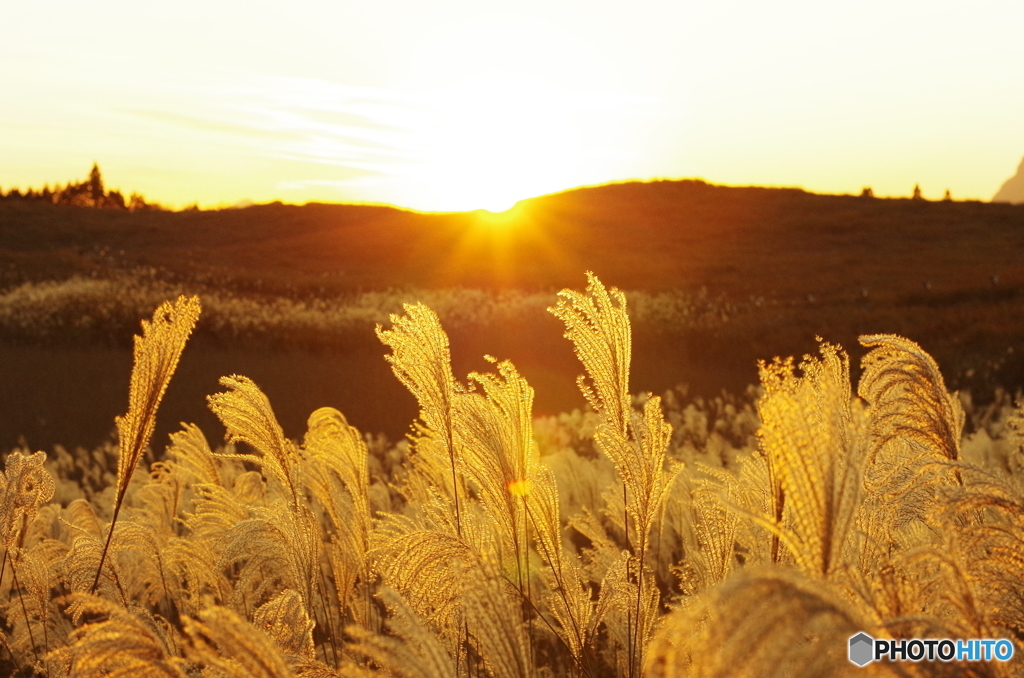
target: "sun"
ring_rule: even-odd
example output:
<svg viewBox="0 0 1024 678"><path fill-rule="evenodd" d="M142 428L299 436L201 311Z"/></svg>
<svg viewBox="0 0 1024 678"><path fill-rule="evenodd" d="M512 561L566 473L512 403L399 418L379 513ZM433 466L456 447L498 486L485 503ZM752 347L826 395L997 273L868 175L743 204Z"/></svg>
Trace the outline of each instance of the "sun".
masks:
<svg viewBox="0 0 1024 678"><path fill-rule="evenodd" d="M573 185L578 151L570 111L560 104L557 92L486 81L478 85L438 94L435 123L423 130L431 155L423 167L421 181L427 193L425 202L440 210L486 210L493 213L505 212L522 199L565 189Z"/></svg>
<svg viewBox="0 0 1024 678"><path fill-rule="evenodd" d="M521 201L518 201L506 209L499 211L485 208L481 208L475 211L476 221L479 226L492 231L500 231L516 227L521 227L525 226L525 216L524 211L521 205Z"/></svg>

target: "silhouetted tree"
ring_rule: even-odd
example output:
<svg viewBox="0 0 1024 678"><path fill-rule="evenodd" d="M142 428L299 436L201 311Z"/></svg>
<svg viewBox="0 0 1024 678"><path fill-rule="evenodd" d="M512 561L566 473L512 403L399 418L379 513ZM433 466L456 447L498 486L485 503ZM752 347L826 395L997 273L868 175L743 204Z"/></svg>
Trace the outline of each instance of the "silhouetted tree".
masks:
<svg viewBox="0 0 1024 678"><path fill-rule="evenodd" d="M89 181L78 183L79 184L69 182L64 188L58 191L55 202L59 204L83 206L94 206L91 199Z"/></svg>
<svg viewBox="0 0 1024 678"><path fill-rule="evenodd" d="M98 164L94 162L87 181L89 196L91 198L93 207L99 207L103 206L105 194L104 187Z"/></svg>
<svg viewBox="0 0 1024 678"><path fill-rule="evenodd" d="M153 203L148 203L141 194L133 192L130 196L126 207L129 211L136 212L136 211L159 210L163 209L160 205Z"/></svg>
<svg viewBox="0 0 1024 678"><path fill-rule="evenodd" d="M862 190L861 197L866 198L874 198L872 187L864 187Z"/></svg>
<svg viewBox="0 0 1024 678"><path fill-rule="evenodd" d="M29 189L24 197L64 205L72 205L97 208L139 210L146 209L157 210L164 209L157 204L147 203L141 194L133 193L127 201L119 190L106 191L98 163L94 163L87 178L81 182L69 182L64 186L57 185L52 190L47 184L41 190ZM22 197L21 193L13 189L7 196L12 197Z"/></svg>
<svg viewBox="0 0 1024 678"><path fill-rule="evenodd" d="M923 198L919 185L915 184L912 199L915 200L923 200Z"/></svg>
<svg viewBox="0 0 1024 678"><path fill-rule="evenodd" d="M104 206L117 209L126 209L127 207L123 195L118 191L114 190L109 192L106 196Z"/></svg>
<svg viewBox="0 0 1024 678"><path fill-rule="evenodd" d="M946 201L952 201L952 198L951 193L949 189L946 189L943 200Z"/></svg>
<svg viewBox="0 0 1024 678"><path fill-rule="evenodd" d="M23 191L17 188L10 188L6 194L0 188L0 199L15 199L41 201L54 204L109 209L117 209L135 211L149 210L160 211L165 209L161 204L148 202L141 194L134 192L126 199L123 193L118 190L106 190L98 163L94 162L87 178L80 182L69 182L63 186L56 184L52 189L47 183L40 189L28 188ZM197 204L185 209L199 209Z"/></svg>

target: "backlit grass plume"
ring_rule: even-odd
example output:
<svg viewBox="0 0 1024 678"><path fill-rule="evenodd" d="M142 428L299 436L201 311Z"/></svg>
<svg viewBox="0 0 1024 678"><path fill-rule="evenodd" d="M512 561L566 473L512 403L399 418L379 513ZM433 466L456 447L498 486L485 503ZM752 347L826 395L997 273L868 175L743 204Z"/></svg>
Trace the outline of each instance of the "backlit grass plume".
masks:
<svg viewBox="0 0 1024 678"><path fill-rule="evenodd" d="M625 295L616 288L607 289L593 273L588 272L586 295L566 289L559 293L558 303L549 310L566 325L565 337L571 340L589 378L581 376L576 380L582 392L602 420L593 437L599 448L613 463L622 482L623 526L627 544L636 560L627 563L621 587L634 590L632 609L623 610L626 621L627 671L630 676L638 674L647 640L653 628L652 608L657 608L658 592L648 577L647 551L652 526L681 467L676 464L665 470L666 454L672 428L663 418L660 398L652 396L647 399L641 413L632 409L629 385L631 334ZM630 516L634 527L631 540L629 526Z"/></svg>
<svg viewBox="0 0 1024 678"><path fill-rule="evenodd" d="M874 631L854 606L824 585L779 568L757 569L750 568L703 593L685 607L666 616L648 651L644 673L647 678L684 678L783 677L826 678L836 677L922 675L915 671L906 672L889 664L875 662L863 668L853 665L846 657L847 638L861 631Z"/></svg>
<svg viewBox="0 0 1024 678"><path fill-rule="evenodd" d="M958 459L964 414L958 400L947 391L942 375L934 359L913 341L894 335L864 335L859 338L861 344L872 349L863 359L864 370L857 393L874 407L872 416L874 433L880 446L898 438L903 438L952 460Z"/></svg>
<svg viewBox="0 0 1024 678"><path fill-rule="evenodd" d="M442 448L441 452L448 460L452 486L451 490L455 505L457 530L462 533L459 485L457 476L458 454L454 440L453 419L456 398L463 389L456 381L452 372L448 336L441 327L437 314L423 304L404 304L406 316L391 314L392 329L385 329L377 324L376 332L379 339L393 351L384 357L391 365L394 373L416 398L420 407L420 415L430 434Z"/></svg>
<svg viewBox="0 0 1024 678"><path fill-rule="evenodd" d="M173 654L159 631L121 606L99 597L83 594L74 594L77 609L104 620L78 627L70 636L71 643L66 652L70 673L76 677L89 678L186 678L186 662Z"/></svg>
<svg viewBox="0 0 1024 678"><path fill-rule="evenodd" d="M528 531L525 498L531 493L537 468L537 449L532 437L532 413L533 391L508 360L498 364L498 374L470 374L470 380L484 390L484 394L472 393L460 398L459 418L456 424L457 439L465 451L463 460L466 472L478 489L480 502L495 530L499 548L507 559L514 559L518 586L523 591L528 571L527 548Z"/></svg>
<svg viewBox="0 0 1024 678"><path fill-rule="evenodd" d="M860 343L873 349L863 358L864 369L857 392L868 404L869 433L871 437L868 462L865 467L864 482L874 520L866 526L868 534L876 532L886 535L884 541L873 534L868 541L877 546L896 537L905 529L920 528L938 491L964 483L959 463L964 414L958 399L947 391L944 380L933 358L912 340L893 335L868 335L860 337Z"/></svg>
<svg viewBox="0 0 1024 678"><path fill-rule="evenodd" d="M269 478L278 484L289 495L293 510L299 502L299 490L296 480L298 461L298 455L295 444L286 438L267 397L250 378L234 375L229 377L222 377L219 382L229 390L208 396L209 406L226 427L229 442L243 442L258 451L259 455L237 455L236 458L261 464L266 470Z"/></svg>
<svg viewBox="0 0 1024 678"><path fill-rule="evenodd" d="M593 273L587 272L588 285L585 293L569 290L562 290L556 305L549 310L566 325L565 337L573 343L577 355L587 370L589 379L581 374L577 379L577 383L593 409L600 414L605 425L615 429L625 437L630 408L629 380L631 352L631 333L625 295L616 288L607 289Z"/></svg>
<svg viewBox="0 0 1024 678"><path fill-rule="evenodd" d="M822 343L820 360L809 356L799 365L802 376L795 376L792 360L761 363L760 374L765 393L757 405L762 423L758 436L767 461L772 502L773 539L781 539L797 563L808 572L827 577L841 562L859 502L862 460L867 445L866 424L860 410L852 407L848 359L833 345ZM772 561L778 562L777 548L773 544Z"/></svg>
<svg viewBox="0 0 1024 678"><path fill-rule="evenodd" d="M5 548L10 549L18 541L24 522L33 518L39 507L53 497L55 485L53 479L43 467L46 457L46 453L41 451L27 456L18 450L6 457L4 471L0 471L0 534Z"/></svg>
<svg viewBox="0 0 1024 678"><path fill-rule="evenodd" d="M134 365L130 379L128 412L116 420L119 442L117 493L110 527L91 590L96 590L114 529L132 474L154 431L157 410L177 365L185 345L198 319L201 309L198 296L182 296L173 302L165 302L157 309L151 321L142 320L142 334L134 337Z"/></svg>
<svg viewBox="0 0 1024 678"><path fill-rule="evenodd" d="M315 598L323 596L318 575L322 547L321 528L299 483L301 465L305 463L296 444L285 437L267 397L252 380L245 377L223 377L220 382L230 390L207 397L210 407L226 427L228 441L251 445L259 454L220 454L220 458L260 464L265 474L288 500L249 510L247 518L232 526L226 536L220 564L233 564L239 571L239 595L249 588L261 595L267 585L264 562L282 563L286 580L300 593L305 606L312 606Z"/></svg>

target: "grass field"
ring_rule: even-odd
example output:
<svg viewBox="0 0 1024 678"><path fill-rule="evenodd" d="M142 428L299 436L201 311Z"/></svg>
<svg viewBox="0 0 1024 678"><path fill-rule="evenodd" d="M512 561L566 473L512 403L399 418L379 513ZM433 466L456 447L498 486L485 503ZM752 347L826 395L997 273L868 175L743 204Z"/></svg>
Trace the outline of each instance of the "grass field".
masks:
<svg viewBox="0 0 1024 678"><path fill-rule="evenodd" d="M452 678L751 676L1020 676L1022 664L958 656L951 661L848 663L847 641L857 631L886 638L988 638L1007 656L1021 651L1024 403L1001 392L988 407L948 392L938 365L919 345L895 335L861 335L865 370L855 379L844 350L826 342L799 361L761 362L757 389L708 399L679 390L633 395L635 355L652 354L639 326L664 324L655 293L633 294L635 327L627 296L591 277L585 291L562 290L550 308L586 374L577 383L590 408L546 417L533 407L535 391L512 363L486 359L470 374L450 359L454 341L430 307L412 303L374 329L390 375L415 400L415 424L398 444L358 430L335 407L317 407L294 433L278 414L282 407L247 376L223 377L203 401L227 435L223 446L194 424L181 424L166 446L151 438L166 388L197 355L184 350L202 309L198 296L162 304L136 338L130 374L98 373L83 383L83 401L114 378L131 393L115 420L117 442L71 452L12 451L0 476L0 671L25 678L130 675L236 678ZM73 322L68 337L33 346L25 333L12 347L66 351L64 369L90 355L77 353ZM692 325L713 333L744 311L715 303L716 314ZM229 366L239 353L230 346L221 355ZM212 323L210 341L229 325ZM78 280L66 289L94 289Z"/></svg>

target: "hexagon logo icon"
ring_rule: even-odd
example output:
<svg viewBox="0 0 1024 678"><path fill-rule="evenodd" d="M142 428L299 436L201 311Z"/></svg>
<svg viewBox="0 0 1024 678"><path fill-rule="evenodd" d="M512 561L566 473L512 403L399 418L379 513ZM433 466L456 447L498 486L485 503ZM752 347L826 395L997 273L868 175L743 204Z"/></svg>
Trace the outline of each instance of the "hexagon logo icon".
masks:
<svg viewBox="0 0 1024 678"><path fill-rule="evenodd" d="M873 660L873 638L862 631L849 639L849 660L861 668Z"/></svg>

